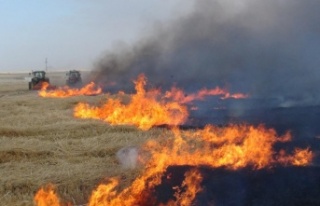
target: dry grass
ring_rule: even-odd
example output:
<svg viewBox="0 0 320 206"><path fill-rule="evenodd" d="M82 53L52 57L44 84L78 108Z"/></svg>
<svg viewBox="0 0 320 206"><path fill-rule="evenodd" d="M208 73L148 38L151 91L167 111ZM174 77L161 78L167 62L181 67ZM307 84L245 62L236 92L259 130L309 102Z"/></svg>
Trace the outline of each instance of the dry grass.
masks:
<svg viewBox="0 0 320 206"><path fill-rule="evenodd" d="M159 129L154 129L147 132L140 131L133 127L125 126L112 127L100 121L75 119L72 115L74 105L81 101L96 103L107 97L103 96L81 96L62 99L39 98L36 91L28 91L27 83L23 78L29 74L0 74L0 175L0 193L1 205L33 205L33 196L40 187L48 183L53 183L57 185L59 194L63 199L71 202L76 205L85 204L92 190L105 178L115 176L121 176L123 186L130 183L139 173L139 169L133 170L123 170L116 160L115 153L124 146L137 146L143 144L147 139L158 136L163 132ZM48 73L48 77L54 76L52 83L62 83L64 79L64 72L60 73Z"/></svg>

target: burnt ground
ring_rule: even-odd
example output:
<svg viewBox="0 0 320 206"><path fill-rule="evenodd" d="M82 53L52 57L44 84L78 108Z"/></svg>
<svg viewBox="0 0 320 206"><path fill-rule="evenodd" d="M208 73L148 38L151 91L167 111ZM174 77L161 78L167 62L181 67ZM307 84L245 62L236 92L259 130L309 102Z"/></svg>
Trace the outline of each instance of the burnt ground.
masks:
<svg viewBox="0 0 320 206"><path fill-rule="evenodd" d="M284 167L280 166L266 169L256 170L249 168L234 171L223 168L198 167L203 177L201 185L203 189L197 196L193 205L238 206L243 206L252 205L256 206L271 205L300 205L304 206L311 205L320 205L320 114L320 106L313 106L279 107L263 101L253 103L247 100L230 100L221 105L209 105L204 102L198 102L198 110L192 111L189 122L181 126L182 129L201 128L207 124L211 124L223 126L234 123L239 125L244 123L255 125L263 124L268 128L274 128L280 136L287 131L291 132L293 138L291 142L285 143L278 143L273 147L276 151L282 149L291 150L295 147L304 148L310 148L313 152L315 156L311 165L306 167ZM154 205L165 203L170 199L174 199L174 186L180 186L184 178L184 173L193 167L189 166L170 166L162 178L162 183L154 189L151 195L157 199Z"/></svg>
<svg viewBox="0 0 320 206"><path fill-rule="evenodd" d="M280 136L289 130L292 135L292 141L285 143L278 143L274 145L275 151L282 149L289 151L296 147L303 148L310 148L314 154L314 158L312 164L306 167L291 167L276 166L272 168L256 170L250 168L246 168L234 171L223 168L211 168L204 166L198 167L203 177L201 185L203 189L195 198L194 205L237 206L244 206L251 205L255 206L274 205L306 206L311 205L320 205L320 106L308 106L280 107L276 104L270 104L270 101L256 100L229 100L220 105L219 100L210 105L206 102L197 102L198 110L191 111L190 119L185 125L181 125L182 129L202 128L207 124L212 124L220 126L224 126L230 124L246 124L257 125L262 124L269 128L274 128ZM158 198L151 205L159 205L167 203L169 199L174 199L175 192L172 188L176 186L180 186L184 178L184 173L193 167L190 166L170 166L162 178L162 183L153 190L149 196Z"/></svg>
<svg viewBox="0 0 320 206"><path fill-rule="evenodd" d="M196 105L199 110L191 111L190 120L187 124L201 127L202 126L208 123L218 125L223 125L231 123L245 123L257 125L258 124L263 124L269 127L275 128L279 132L281 133L288 130L292 131L295 136L310 138L320 135L319 119L320 121L320 106L310 106L280 107L276 105L272 105L269 100L245 100L226 100L222 102L216 101L211 101L209 105L207 102L197 102Z"/></svg>
<svg viewBox="0 0 320 206"><path fill-rule="evenodd" d="M320 167L308 166L310 167L278 167L266 169L254 170L247 168L235 171L221 168L197 167L204 178L201 183L202 189L197 195L194 201L194 205L237 206L243 206L252 205L256 206L271 205L292 205L320 205ZM176 186L180 186L184 178L184 173L194 167L188 166L170 166L162 178L162 183L154 189L150 196L157 197L156 203L153 205L158 205L166 202L171 199L175 199L173 195L175 192L172 188ZM170 179L166 178L170 176Z"/></svg>
<svg viewBox="0 0 320 206"><path fill-rule="evenodd" d="M285 132L290 131L292 135L292 141L288 143L275 144L275 150L282 148L293 149L294 147L305 148L309 148L315 153L313 164L320 165L320 106L307 106L285 107L278 107L275 102L273 105L270 100L266 101L262 100L245 100L239 100L215 101L217 102L211 101L211 105L205 102L197 102L198 111L191 111L189 122L182 126L184 128L193 128L195 127L200 128L207 124L211 124L223 126L229 124L246 124L257 125L262 124L269 128L274 128L279 135L283 135Z"/></svg>

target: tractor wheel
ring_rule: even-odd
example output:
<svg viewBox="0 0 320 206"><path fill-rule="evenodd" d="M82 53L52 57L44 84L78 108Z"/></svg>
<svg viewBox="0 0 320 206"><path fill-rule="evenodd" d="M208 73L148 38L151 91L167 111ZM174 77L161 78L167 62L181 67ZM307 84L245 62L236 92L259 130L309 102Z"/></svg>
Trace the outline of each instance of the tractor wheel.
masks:
<svg viewBox="0 0 320 206"><path fill-rule="evenodd" d="M32 82L29 82L28 85L29 90L32 90Z"/></svg>

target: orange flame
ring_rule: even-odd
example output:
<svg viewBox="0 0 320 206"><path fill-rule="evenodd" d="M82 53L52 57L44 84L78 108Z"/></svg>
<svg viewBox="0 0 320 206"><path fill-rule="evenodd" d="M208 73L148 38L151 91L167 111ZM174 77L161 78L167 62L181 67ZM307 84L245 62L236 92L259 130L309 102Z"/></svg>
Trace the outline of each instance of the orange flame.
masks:
<svg viewBox="0 0 320 206"><path fill-rule="evenodd" d="M197 193L201 191L202 189L200 185L202 178L201 174L197 169L193 169L191 170L186 172L185 175L185 179L182 184L182 187L186 187L186 191L182 193L181 192L181 191L178 187L177 190L178 190L175 194L176 201L169 201L168 206L177 206L175 205L184 206L188 206L192 205L193 201L197 194Z"/></svg>
<svg viewBox="0 0 320 206"><path fill-rule="evenodd" d="M142 147L139 159L146 163L143 173L128 187L119 192L119 179L110 177L109 183L100 185L93 191L89 201L88 206L146 205L145 192L153 189L161 183L161 179L168 166L175 165L187 165L194 166L205 165L213 168L222 167L233 170L246 167L257 169L268 168L279 164L286 165L304 166L310 164L314 154L308 149L295 149L292 155L288 154L282 149L279 153L273 150L273 145L277 142L289 142L292 138L289 131L280 137L275 130L266 128L262 125L257 126L245 125L231 125L224 127L219 127L212 125L207 125L202 129L186 131L182 131L175 127L171 129L173 136L157 140L150 140ZM219 88L212 90L202 90L198 93L187 96L180 90L166 94L166 98L174 98L175 102L168 102L158 97L160 93L158 90L145 91L146 79L144 75L140 75L135 83L136 94L132 95L129 103L125 105L118 99L109 99L100 107L91 106L85 103L79 103L74 110L74 116L80 118L90 118L103 120L113 125L120 124L127 124L134 125L141 129L146 130L155 125L167 124L172 125L178 125L184 122L188 115L187 109L180 104L203 98L207 95L223 95L222 98L231 98L231 94ZM197 193L201 191L200 184L202 180L200 172L196 170L191 170L185 174L185 179L180 188L176 187L175 200L168 201L168 205L192 205ZM36 195L35 200L39 206L48 206L51 200L37 194L44 192L40 190ZM58 205L60 199L56 198L57 202ZM152 206L152 201L147 203ZM120 96L125 94L121 91ZM174 94L184 94L179 96Z"/></svg>
<svg viewBox="0 0 320 206"><path fill-rule="evenodd" d="M261 125L256 127L248 125L230 125L226 127L217 127L212 125L208 125L203 129L188 131L182 131L177 128L172 129L173 136L165 139L161 138L159 141L153 140L146 142L142 149L142 154L147 154L140 157L147 163L144 172L127 188L121 191L116 190L119 184L119 180L115 178L111 178L109 184L100 184L92 194L88 206L99 206L106 205L110 206L125 205L145 205L145 192L151 190L156 186L161 184L161 178L168 166L175 165L188 165L193 166L206 165L213 168L220 167L225 167L233 170L249 166L256 169L260 169L273 166L279 164L304 166L309 164L312 160L313 154L309 149L295 149L294 154L289 155L283 150L278 153L272 149L275 142L287 142L291 140L291 134L287 133L282 136L277 135L274 129L268 129ZM181 186L184 190L176 188L175 199L168 202L168 205L191 205L196 195L201 189L200 184L202 180L200 173L196 170L191 170L185 174L186 177Z"/></svg>
<svg viewBox="0 0 320 206"><path fill-rule="evenodd" d="M37 206L61 206L60 203L60 201L55 191L55 187L51 184L50 184L45 187L40 189L36 194L34 197L34 201L36 205Z"/></svg>
<svg viewBox="0 0 320 206"><path fill-rule="evenodd" d="M292 161L291 161L293 165L300 166L307 166L312 160L313 156L312 151L311 151L308 149L304 150L297 148L296 147L294 154L294 158L292 158Z"/></svg>
<svg viewBox="0 0 320 206"><path fill-rule="evenodd" d="M279 153L278 157L279 163L283 164L284 165L289 165L302 166L306 166L312 161L313 155L312 150L311 152L309 148L303 150L303 149L296 148L294 151L293 155L288 157L285 157L285 153L282 149Z"/></svg>
<svg viewBox="0 0 320 206"><path fill-rule="evenodd" d="M93 82L90 83L79 89L75 88L71 88L67 86L60 87L53 90L48 90L49 84L45 82L42 87L40 91L38 93L39 96L43 97L62 98L73 96L84 95L97 95L102 93L102 89Z"/></svg>
<svg viewBox="0 0 320 206"><path fill-rule="evenodd" d="M231 125L227 127L219 127L208 125L203 129L194 131L181 131L177 129L174 130L175 137L170 145L163 145L153 142L148 142L145 147L152 151L155 163L162 162L161 159L165 162L165 167L169 165L207 165L213 167L219 167L223 166L232 169L236 169L248 166L258 169L271 166L278 163L283 163L285 159L287 164L296 165L306 165L310 163L312 159L312 152L307 149L297 149L293 156L287 155L284 152L279 159L273 150L273 144L279 142L290 141L291 137L290 133L280 136L277 135L274 129L268 129L261 125L257 127L246 125Z"/></svg>
<svg viewBox="0 0 320 206"><path fill-rule="evenodd" d="M249 96L248 94L244 94L240 93L231 94L228 90L217 87L213 89L207 89L205 88L196 93L187 94L182 90L175 87L174 87L170 89L172 90L165 93L165 98L169 98L181 103L187 103L191 102L195 100L202 100L207 96L220 96L221 99L226 99L230 98L239 99L248 98Z"/></svg>
<svg viewBox="0 0 320 206"><path fill-rule="evenodd" d="M91 194L90 200L88 206L110 205L110 201L115 198L116 192L114 189L119 183L119 181L115 178L111 178L109 184L103 184L99 185L97 189L93 191L92 196Z"/></svg>
<svg viewBox="0 0 320 206"><path fill-rule="evenodd" d="M176 128L172 130L174 134L174 138L163 142L149 141L144 145L144 150L150 153L151 157L147 163L144 173L133 182L131 186L118 193L113 190L119 183L113 181L110 185L106 186L111 192L98 195L103 197L103 202L91 201L89 206L112 205L137 205L143 201L142 193L147 189L153 188L161 183L161 177L168 166L173 165L189 165L194 166L203 165L207 165L214 168L223 166L232 169L242 168L248 166L259 169L277 164L294 165L298 165L303 166L308 164L312 161L313 153L307 149L297 149L294 155L287 155L282 151L281 158L273 151L272 147L275 142L279 142L290 141L291 137L290 132L278 137L274 129L268 129L263 126L233 125L223 128L208 125L205 129L189 132L187 131L183 132ZM182 186L188 188L182 195L180 189L175 193L176 201L170 201L168 205L191 205L196 193L200 191L201 176L196 172L192 172L186 174L186 178ZM109 191L107 190L97 189L97 191Z"/></svg>
<svg viewBox="0 0 320 206"><path fill-rule="evenodd" d="M85 103L79 103L74 110L74 116L78 118L88 118L99 119L109 123L112 125L121 125L123 124L134 125L143 130L147 130L156 125L168 124L171 125L178 125L184 123L186 120L188 115L187 108L176 102L172 102L158 101L157 98L160 92L156 90L146 91L144 88L146 84L146 78L142 73L134 83L135 83L136 94L132 95L129 105L125 105L118 99L108 99L107 102L100 107L95 107Z"/></svg>

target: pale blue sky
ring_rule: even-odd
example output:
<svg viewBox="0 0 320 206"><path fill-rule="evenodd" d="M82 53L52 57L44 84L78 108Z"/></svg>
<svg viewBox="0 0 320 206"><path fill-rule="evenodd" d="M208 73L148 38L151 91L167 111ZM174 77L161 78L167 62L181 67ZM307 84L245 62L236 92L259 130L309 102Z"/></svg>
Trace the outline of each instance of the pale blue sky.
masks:
<svg viewBox="0 0 320 206"><path fill-rule="evenodd" d="M186 11L191 8L190 3L186 3L182 0L66 0L0 0L0 72L21 71L27 71L45 68L45 58L48 58L48 64L49 70L91 69L94 62L105 52L113 47L118 42L124 42L130 44L142 34L150 29L154 21L165 21L173 17L173 14Z"/></svg>

